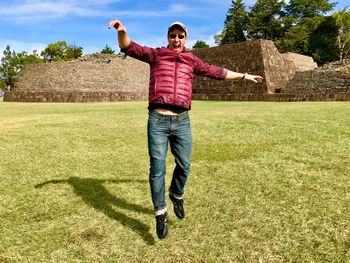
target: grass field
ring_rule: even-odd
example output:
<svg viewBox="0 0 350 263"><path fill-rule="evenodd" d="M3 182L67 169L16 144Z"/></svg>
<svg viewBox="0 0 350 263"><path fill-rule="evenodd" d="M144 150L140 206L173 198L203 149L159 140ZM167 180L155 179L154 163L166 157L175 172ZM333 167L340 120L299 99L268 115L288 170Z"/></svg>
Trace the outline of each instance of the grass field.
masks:
<svg viewBox="0 0 350 263"><path fill-rule="evenodd" d="M194 102L191 117L194 141L191 174L186 188L185 205L187 217L181 222L169 211L169 236L163 241L157 240L148 184L148 157L146 137L147 107L146 102L85 104L8 103L0 101L0 262L350 262L350 102L277 103L257 102ZM173 168L173 158L169 154L167 185Z"/></svg>

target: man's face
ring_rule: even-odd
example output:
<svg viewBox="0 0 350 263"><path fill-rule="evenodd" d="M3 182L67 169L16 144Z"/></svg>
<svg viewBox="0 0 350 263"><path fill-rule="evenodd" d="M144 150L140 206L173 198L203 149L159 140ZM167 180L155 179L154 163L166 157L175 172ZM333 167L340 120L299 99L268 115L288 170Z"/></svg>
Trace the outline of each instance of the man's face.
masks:
<svg viewBox="0 0 350 263"><path fill-rule="evenodd" d="M176 52L181 53L184 49L186 42L188 38L184 30L174 28L169 32L168 37L169 48L176 51Z"/></svg>

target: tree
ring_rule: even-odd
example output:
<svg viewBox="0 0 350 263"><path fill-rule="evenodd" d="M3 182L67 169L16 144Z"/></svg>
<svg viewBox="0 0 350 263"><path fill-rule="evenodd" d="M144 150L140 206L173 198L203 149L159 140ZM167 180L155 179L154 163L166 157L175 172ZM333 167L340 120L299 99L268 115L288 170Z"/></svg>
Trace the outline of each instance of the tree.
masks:
<svg viewBox="0 0 350 263"><path fill-rule="evenodd" d="M42 63L44 62L42 58L37 54L37 50L33 50L32 54L28 54L27 52L23 51L21 53L17 53L17 56L19 60L19 63L24 66L29 64L38 63Z"/></svg>
<svg viewBox="0 0 350 263"><path fill-rule="evenodd" d="M339 53L336 45L336 41L338 33L338 26L337 26L334 18L330 16L327 17L323 16L318 17L301 19L299 25L290 28L283 38L275 42L276 45L281 52L293 52L310 56L312 56L318 64L323 64L332 61L337 60Z"/></svg>
<svg viewBox="0 0 350 263"><path fill-rule="evenodd" d="M1 58L1 62L0 71L2 82L4 83L5 87L12 88L17 77L17 75L21 68L17 55L15 51L11 51L11 49L9 45L7 45L7 46L3 53L4 56Z"/></svg>
<svg viewBox="0 0 350 263"><path fill-rule="evenodd" d="M329 3L329 0L290 0L288 5L286 6L286 10L288 15L298 19L303 18L309 18L323 15L328 12L332 10L336 4L337 3Z"/></svg>
<svg viewBox="0 0 350 263"><path fill-rule="evenodd" d="M103 49L102 50L100 53L105 54L115 54L115 50L114 50L106 44L105 48Z"/></svg>
<svg viewBox="0 0 350 263"><path fill-rule="evenodd" d="M334 20L325 17L322 15L333 9L334 5L327 0L290 0L289 3L285 8L286 12L286 16L283 21L285 32L282 37L275 41L276 45L281 52L289 51L311 56L320 64L334 60L334 57L337 53L336 47L331 41L335 41L334 34L337 30Z"/></svg>
<svg viewBox="0 0 350 263"><path fill-rule="evenodd" d="M247 39L254 39L261 38L271 40L275 43L280 52L292 52L312 56L320 64L334 60L337 54L342 58L350 53L350 16L347 10L336 15L334 19L323 16L334 8L335 3L330 3L330 0L289 0L287 5L283 0L257 0L255 4L250 10L250 12L246 12L241 1L232 1L232 5L227 14L224 28L220 34L214 36L215 42L219 44L232 43L242 39L237 36L243 36Z"/></svg>
<svg viewBox="0 0 350 263"><path fill-rule="evenodd" d="M308 52L314 59L318 64L324 64L324 63L338 60L339 56L339 52L336 46L336 42L338 34L338 27L335 20L333 16L327 16L325 17L321 17L320 22L316 29L312 33L309 38L309 48Z"/></svg>
<svg viewBox="0 0 350 263"><path fill-rule="evenodd" d="M26 65L34 63L40 63L43 61L36 53L36 51L33 51L33 54L28 55L27 52L16 53L15 51L11 51L9 44L3 52L4 55L1 60L0 71L0 75L3 88L8 87L12 89L17 78L18 74L22 68Z"/></svg>
<svg viewBox="0 0 350 263"><path fill-rule="evenodd" d="M4 90L6 90L6 86L4 82L3 81L2 82L0 77L0 79L0 90L6 91Z"/></svg>
<svg viewBox="0 0 350 263"><path fill-rule="evenodd" d="M82 53L83 48L79 47L74 44L73 45L69 45L64 41L58 41L58 42L51 44L50 44L41 52L41 56L43 56L45 60L50 61L48 62L57 61L67 61L75 59L81 56L82 56L83 51Z"/></svg>
<svg viewBox="0 0 350 263"><path fill-rule="evenodd" d="M333 13L333 16L335 20L338 27L338 33L336 43L337 47L339 51L339 59L341 60L348 55L349 55L350 51L350 11L348 11L348 7L345 7L345 8L337 12Z"/></svg>
<svg viewBox="0 0 350 263"><path fill-rule="evenodd" d="M285 33L283 37L275 41L275 43L280 52L293 52L306 55L310 55L309 48L309 39L313 31L315 31L321 22L321 18L305 18L301 20L298 24L290 27Z"/></svg>
<svg viewBox="0 0 350 263"><path fill-rule="evenodd" d="M280 39L284 32L283 31L282 22L285 15L284 9L285 5L284 1L274 0L258 0L252 8L248 16L249 20L248 27L248 31L249 37L254 39L261 38L276 41L274 40Z"/></svg>
<svg viewBox="0 0 350 263"><path fill-rule="evenodd" d="M50 61L48 62L63 60L65 50L69 47L65 41L60 41L58 42L49 44L41 53L41 56L43 56L45 60Z"/></svg>
<svg viewBox="0 0 350 263"><path fill-rule="evenodd" d="M207 43L201 40L198 40L193 46L192 48L208 48L209 46Z"/></svg>
<svg viewBox="0 0 350 263"><path fill-rule="evenodd" d="M247 22L247 13L245 9L245 6L242 0L232 1L231 7L226 14L226 18L224 22L224 28L221 34L214 36L215 42L221 45L225 44L232 43L242 42L246 40L245 33L246 26Z"/></svg>
<svg viewBox="0 0 350 263"><path fill-rule="evenodd" d="M68 61L66 60L71 60L76 59L82 56L83 54L83 49L82 47L78 47L75 43L73 44L68 46L65 52L63 60Z"/></svg>

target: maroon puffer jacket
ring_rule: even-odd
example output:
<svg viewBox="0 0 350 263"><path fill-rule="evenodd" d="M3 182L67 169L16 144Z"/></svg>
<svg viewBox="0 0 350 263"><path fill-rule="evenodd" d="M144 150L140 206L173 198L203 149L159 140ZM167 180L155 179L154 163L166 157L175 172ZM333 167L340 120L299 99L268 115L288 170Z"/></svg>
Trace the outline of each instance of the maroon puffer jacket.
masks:
<svg viewBox="0 0 350 263"><path fill-rule="evenodd" d="M224 79L227 73L227 69L212 65L207 64L191 52L186 52L178 53L175 51L164 47L155 49L143 46L131 41L130 47L121 50L127 55L148 63L150 64L151 69L150 73L149 92L149 104L176 106L188 110L191 108L192 92L192 85L195 73L196 74L215 79Z"/></svg>

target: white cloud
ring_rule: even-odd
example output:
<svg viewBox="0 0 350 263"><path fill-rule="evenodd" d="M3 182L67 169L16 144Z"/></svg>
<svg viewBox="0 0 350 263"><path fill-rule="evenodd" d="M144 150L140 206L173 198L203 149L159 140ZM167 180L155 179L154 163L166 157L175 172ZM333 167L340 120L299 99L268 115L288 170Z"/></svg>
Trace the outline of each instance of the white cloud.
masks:
<svg viewBox="0 0 350 263"><path fill-rule="evenodd" d="M2 15L2 18L16 22L30 21L35 20L41 20L64 17L69 15L86 16L92 17L95 16L101 16L105 14L105 9L107 5L119 1L113 0L104 0L100 1L94 0L79 1L75 0L55 0L57 1L44 0L40 1L36 0L25 0L20 2L16 1L14 3L6 5L3 4L0 8L0 15Z"/></svg>
<svg viewBox="0 0 350 263"><path fill-rule="evenodd" d="M186 5L182 4L171 4L169 7L170 10L166 11L169 12L176 12L174 13L188 12L191 8Z"/></svg>
<svg viewBox="0 0 350 263"><path fill-rule="evenodd" d="M138 17L169 17L169 13L173 15L179 14L183 16L196 16L199 14L203 14L203 9L205 9L212 4L210 0L205 0L197 1L197 4L185 5L187 4L171 3L160 10L128 9L114 11L110 5L121 1L123 0L87 0L83 1L73 0L26 0L20 1L12 1L11 4L2 4L0 7L0 14L1 18L10 21L20 23L31 21L43 21L53 19L57 19L70 16L91 17L109 17L113 16L121 18Z"/></svg>

